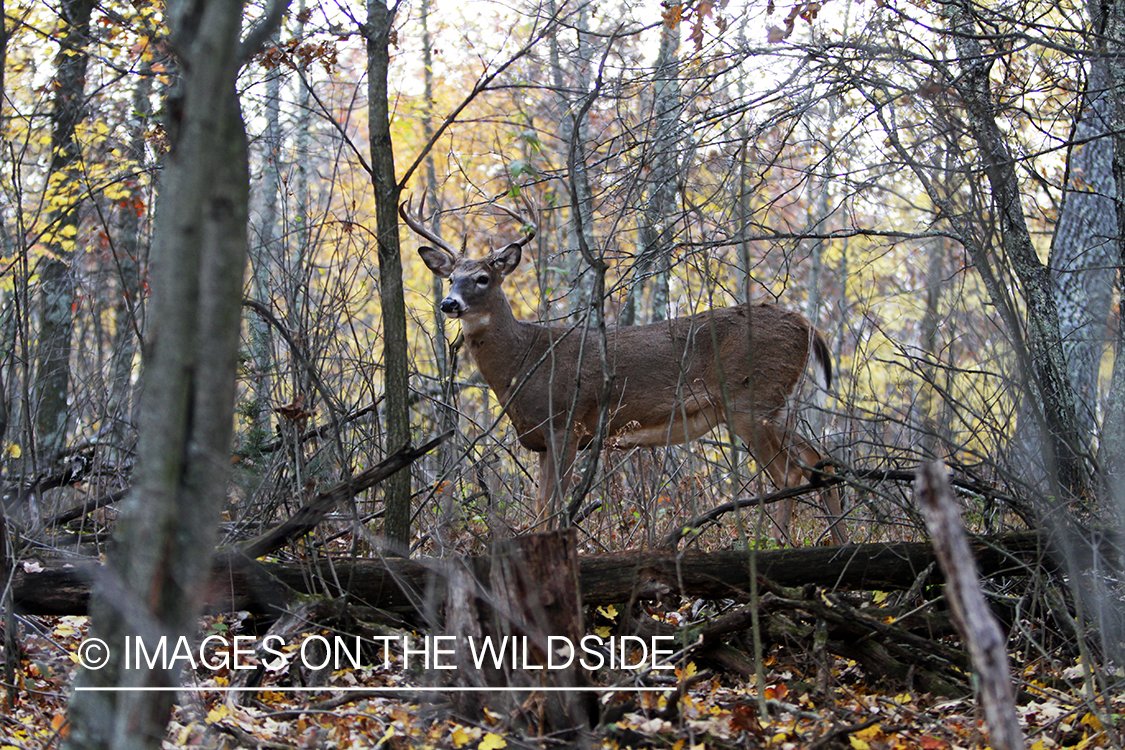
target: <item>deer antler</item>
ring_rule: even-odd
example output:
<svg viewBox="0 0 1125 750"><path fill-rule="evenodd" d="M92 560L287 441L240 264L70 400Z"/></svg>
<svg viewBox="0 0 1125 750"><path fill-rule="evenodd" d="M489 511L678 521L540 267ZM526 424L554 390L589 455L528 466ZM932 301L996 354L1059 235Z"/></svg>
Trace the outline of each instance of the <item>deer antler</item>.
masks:
<svg viewBox="0 0 1125 750"><path fill-rule="evenodd" d="M419 206L419 218L410 215L410 205L413 197L409 197L399 205L399 213L402 219L412 231L446 251L455 257L459 256L458 252L448 243L442 239L435 233L426 228L421 221L420 216L424 210L425 196L424 194Z"/></svg>
<svg viewBox="0 0 1125 750"><path fill-rule="evenodd" d="M515 243L521 247L525 245L537 235L537 226L534 222L527 219L520 213L498 203L496 207L524 226L529 228L525 237ZM525 196L525 203L530 208Z"/></svg>

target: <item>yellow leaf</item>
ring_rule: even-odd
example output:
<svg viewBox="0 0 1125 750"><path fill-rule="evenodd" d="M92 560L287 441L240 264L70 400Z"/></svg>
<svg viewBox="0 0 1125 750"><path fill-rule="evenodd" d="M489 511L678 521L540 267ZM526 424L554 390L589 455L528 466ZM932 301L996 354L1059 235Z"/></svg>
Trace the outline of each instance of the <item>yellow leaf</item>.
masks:
<svg viewBox="0 0 1125 750"><path fill-rule="evenodd" d="M8 455L13 458L20 458L22 454L22 450L19 445L14 443L8 445L7 450Z"/></svg>
<svg viewBox="0 0 1125 750"><path fill-rule="evenodd" d="M208 713L206 717L206 723L213 724L218 722L231 715L227 707L224 703L219 703L212 709Z"/></svg>
<svg viewBox="0 0 1125 750"><path fill-rule="evenodd" d="M882 729L880 724L877 723L855 732L849 736L858 738L862 741L869 741L879 738L883 733Z"/></svg>
<svg viewBox="0 0 1125 750"><path fill-rule="evenodd" d="M613 620L618 616L618 611L615 605L610 605L606 606L598 607L597 611L609 620Z"/></svg>
<svg viewBox="0 0 1125 750"><path fill-rule="evenodd" d="M473 728L469 730L459 724L454 726L453 732L451 734L451 739L454 747L459 748L480 737L481 731L477 728Z"/></svg>
<svg viewBox="0 0 1125 750"><path fill-rule="evenodd" d="M78 232L77 226L73 225L67 225L60 228L57 235L63 237L75 237Z"/></svg>
<svg viewBox="0 0 1125 750"><path fill-rule="evenodd" d="M601 626L594 629L595 634L604 639L609 637L612 632L612 628L609 626Z"/></svg>
<svg viewBox="0 0 1125 750"><path fill-rule="evenodd" d="M859 738L853 734L854 735L849 735L850 744L853 750L870 750L870 744Z"/></svg>
<svg viewBox="0 0 1125 750"><path fill-rule="evenodd" d="M507 746L507 742L501 736L494 733L486 734L478 746L478 750L499 750Z"/></svg>
<svg viewBox="0 0 1125 750"><path fill-rule="evenodd" d="M128 187L119 182L108 186L103 190L103 194L106 199L113 201L124 199L130 195L130 191Z"/></svg>
<svg viewBox="0 0 1125 750"><path fill-rule="evenodd" d="M888 593L881 591L874 591L873 602L879 604L883 603L888 597Z"/></svg>
<svg viewBox="0 0 1125 750"><path fill-rule="evenodd" d="M1089 712L1080 720L1080 723L1089 726L1093 731L1097 732L1102 730L1102 725L1098 717Z"/></svg>

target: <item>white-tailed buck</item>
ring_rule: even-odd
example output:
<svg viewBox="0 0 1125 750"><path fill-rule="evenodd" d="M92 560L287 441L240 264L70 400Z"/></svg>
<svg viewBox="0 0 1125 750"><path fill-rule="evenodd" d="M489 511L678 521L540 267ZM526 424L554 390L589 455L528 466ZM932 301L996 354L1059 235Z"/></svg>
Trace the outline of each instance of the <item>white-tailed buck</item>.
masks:
<svg viewBox="0 0 1125 750"><path fill-rule="evenodd" d="M610 328L607 332L607 354L614 376L605 444L622 448L663 446L691 441L726 423L746 444L780 489L801 484L822 459L818 452L793 430L796 392L808 369L819 388L827 389L831 380L831 361L825 340L802 315L767 304L727 307L647 325ZM522 445L541 455L537 512L542 514L556 494L562 499L569 485L577 450L590 444L596 432L603 393L602 360L594 333L584 336L582 330L516 321L501 282L519 265L523 248L535 231L479 260L462 256L410 214L409 201L400 205L400 215L412 230L436 246L418 249L431 272L452 282L440 308L447 317L459 319L472 357L514 425ZM836 543L846 543L838 494L832 487L823 491ZM775 538L786 540L795 499L787 499L773 516Z"/></svg>

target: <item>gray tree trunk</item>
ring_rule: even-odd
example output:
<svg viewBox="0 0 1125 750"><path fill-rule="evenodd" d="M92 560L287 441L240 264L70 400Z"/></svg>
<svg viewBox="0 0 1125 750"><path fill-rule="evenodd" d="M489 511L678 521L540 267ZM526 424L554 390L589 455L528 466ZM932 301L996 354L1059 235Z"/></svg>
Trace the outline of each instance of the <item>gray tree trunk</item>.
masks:
<svg viewBox="0 0 1125 750"><path fill-rule="evenodd" d="M458 415L453 403L452 375L448 341L445 330L445 317L440 308L440 302L443 297L442 280L435 275L432 279L434 303L434 338L433 345L441 391L440 400L437 405L437 432L442 435L458 426ZM423 105L423 133L427 144L433 136L434 88L432 39L429 24L432 0L421 0L420 19L422 30L424 80ZM435 159L431 148L425 155L426 189L427 204L435 211L434 218L430 223L430 229L440 237L441 231ZM438 449L438 459L439 473L444 476L454 466L459 447L458 440L454 438L444 441Z"/></svg>
<svg viewBox="0 0 1125 750"><path fill-rule="evenodd" d="M666 23L661 26L660 45L654 71L651 122L651 147L648 151L647 160L650 167L643 215L641 259L637 269L641 272L632 289L643 289L642 279L654 268L650 304L650 319L655 322L668 319L670 312L670 294L669 285L671 245L675 235L674 213L680 174L679 157L682 150L683 130L680 120L682 108L678 66L678 52L680 41L680 27L678 23L670 25Z"/></svg>
<svg viewBox="0 0 1125 750"><path fill-rule="evenodd" d="M60 185L72 186L75 196L65 207L52 212L51 219L56 238L49 244L52 256L46 257L40 268L40 326L35 386L36 410L36 438L40 452L49 459L65 446L69 423L67 398L69 386L71 342L73 325L72 310L75 288L70 261L72 253L67 244L73 244L74 234L67 237L62 233L70 227L77 229L80 219L78 195L80 191L77 175L67 175ZM88 38L93 0L67 0L61 5L60 14L66 31L61 43L53 89L51 174L66 174L76 168L81 158L80 147L75 137L76 126L85 118L85 85L88 54L84 51Z"/></svg>
<svg viewBox="0 0 1125 750"><path fill-rule="evenodd" d="M70 708L70 734L63 747L89 749L160 748L175 692L141 692L140 688L177 686L179 675L161 670L125 669L122 659L126 636L145 638L151 651L160 637L194 639L212 557L228 472L243 278L247 249L248 162L246 136L235 85L239 64L241 3L228 0L177 1L168 5L169 26L183 66L182 88L166 105L171 150L162 176L152 261L153 298L138 467L134 489L122 511L114 548L96 585L91 606L93 635L106 640L111 659L100 671L80 670ZM122 688L121 692L89 692L88 687Z"/></svg>
<svg viewBox="0 0 1125 750"><path fill-rule="evenodd" d="M280 196L282 192L281 167L283 140L280 121L282 76L280 69L273 69L266 81L264 151L262 173L262 206L258 233L259 241L250 248L249 256L254 298L266 305L270 304L271 280L282 251L277 239ZM251 384L254 400L248 441L252 447L267 439L270 430L273 353L272 331L267 321L260 315L249 315L247 321L249 348L254 370Z"/></svg>
<svg viewBox="0 0 1125 750"><path fill-rule="evenodd" d="M1076 416L1081 430L1091 436L1095 431L1098 396L1098 370L1106 343L1106 333L1116 274L1117 226L1114 201L1113 144L1109 136L1110 98L1107 90L1108 74L1106 60L1095 56L1092 60L1086 95L1074 131L1074 145L1068 158L1069 178L1053 239L1049 264L1054 281L1062 345L1068 373L1078 400Z"/></svg>
<svg viewBox="0 0 1125 750"><path fill-rule="evenodd" d="M385 450L389 454L405 446L410 441L408 350L397 210L400 198L400 189L396 176L390 127L387 77L390 55L390 38L395 12L382 0L368 0L368 21L366 29L368 60L369 120L372 178L375 194L381 308L383 327L383 351L385 402ZM385 485L385 536L392 542L407 548L410 540L410 471L403 471L390 478Z"/></svg>
<svg viewBox="0 0 1125 750"><path fill-rule="evenodd" d="M1107 90L1106 129L1111 133L1113 190L1116 221L1114 254L1118 273L1125 273L1125 136L1121 135L1125 120L1125 2L1114 0L1103 4L1090 3L1091 20L1105 61ZM1118 536L1125 527L1125 326L1118 320L1113 368L1101 435L1099 462L1104 485L1111 502L1111 512L1116 514ZM1072 586L1083 609L1097 625L1094 629L1101 637L1101 646L1113 659L1120 660L1125 652L1125 609L1106 583L1120 578L1121 570L1112 570L1103 575L1071 575ZM1125 305L1125 279L1118 276L1118 306ZM1081 550L1072 544L1065 548L1072 558ZM1071 571L1081 570L1071 559ZM1071 533L1068 541L1074 542L1076 535Z"/></svg>
<svg viewBox="0 0 1125 750"><path fill-rule="evenodd" d="M1058 481L1058 489L1076 497L1086 497L1089 475L1085 459L1088 454L1088 437L1081 433L1076 415L1074 391L1067 376L1055 296L1049 269L1038 258L1025 220L1015 163L1005 136L997 122L990 78L991 61L985 56L977 38L972 9L966 2L955 2L945 8L951 23L961 74L952 82L966 108L967 122L978 147L988 181L1007 260L1020 283L1026 310L1026 331L1011 330L1015 342L1023 338L1027 394L1033 405L1031 412L1039 418L1046 437L1042 458L1050 478ZM991 261L980 244L970 242L965 245L974 256L974 263L985 272Z"/></svg>
<svg viewBox="0 0 1125 750"><path fill-rule="evenodd" d="M147 249L142 240L141 217L132 202L143 200L143 187L135 184L125 205L118 212L118 226L119 232L117 261L119 292L114 307L115 325L108 412L110 418L113 449L118 453L118 461L124 460L134 449L135 429L132 417L133 374L139 336L143 329L141 314L143 295L141 285L141 267ZM129 163L140 165L144 163L146 146L145 139L150 119L151 65L146 63L142 67L133 96L131 130L128 152Z"/></svg>
<svg viewBox="0 0 1125 750"><path fill-rule="evenodd" d="M584 1L575 9L574 28L576 39L572 73L567 71L563 59L563 51L558 36L558 25L552 24L549 34L549 61L552 82L558 102L559 143L568 150L573 142L583 154L589 131L584 120L577 123L578 131L576 140L573 129L576 125L573 119L574 112L588 93L591 83L592 50L589 40L589 9ZM577 192L578 202L571 201L567 222L561 236L561 247L568 252L570 263L568 272L572 295L568 308L571 313L585 312L590 303L590 285L583 260L577 250L583 243L593 247L593 206L586 164L576 162L575 169L569 177L574 183L574 191L567 191L567 196ZM555 0L548 0L548 13L553 19L558 14ZM563 151L561 163L569 163L569 151ZM574 98L567 94L571 91L578 92Z"/></svg>
<svg viewBox="0 0 1125 750"><path fill-rule="evenodd" d="M1074 143L1068 156L1068 178L1052 242L1049 264L1052 277L1067 375L1075 391L1077 428L1085 435L1095 435L1099 396L1098 371L1103 354L1116 274L1117 224L1114 202L1113 145L1110 133L1111 106L1108 63L1104 57L1092 56L1085 93L1074 129ZM1015 436L1021 459L1018 463L1023 480L1033 486L1047 487L1044 468L1038 459L1045 439L1030 409L1025 408L1020 420L1024 427ZM1100 13L1096 3L1090 3L1091 19Z"/></svg>

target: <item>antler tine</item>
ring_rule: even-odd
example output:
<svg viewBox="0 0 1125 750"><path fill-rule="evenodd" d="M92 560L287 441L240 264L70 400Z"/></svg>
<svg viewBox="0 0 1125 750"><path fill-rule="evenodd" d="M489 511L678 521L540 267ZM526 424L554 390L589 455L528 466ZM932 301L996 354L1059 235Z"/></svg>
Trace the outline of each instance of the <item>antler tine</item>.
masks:
<svg viewBox="0 0 1125 750"><path fill-rule="evenodd" d="M523 216L522 214L498 203L496 207L524 226L530 227L525 237L515 243L522 247L537 235L537 225Z"/></svg>
<svg viewBox="0 0 1125 750"><path fill-rule="evenodd" d="M400 216L410 229L420 236L436 245L456 257L459 254L452 246L422 224L421 220L410 215L410 205L413 197L409 197L399 205L399 212ZM424 208L425 197L424 194L419 209L420 213Z"/></svg>

